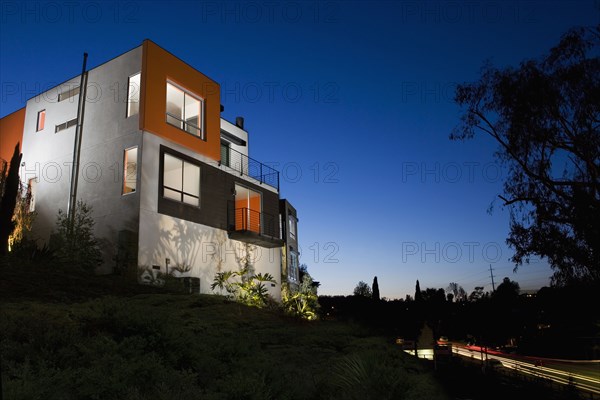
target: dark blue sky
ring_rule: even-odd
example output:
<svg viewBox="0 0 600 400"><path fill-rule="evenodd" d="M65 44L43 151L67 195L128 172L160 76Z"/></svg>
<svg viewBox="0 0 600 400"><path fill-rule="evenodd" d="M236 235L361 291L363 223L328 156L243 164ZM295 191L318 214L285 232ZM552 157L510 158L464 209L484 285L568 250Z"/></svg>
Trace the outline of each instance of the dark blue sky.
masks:
<svg viewBox="0 0 600 400"><path fill-rule="evenodd" d="M281 193L298 208L301 260L321 285L322 294L349 294L360 279L370 283L377 274L382 296L393 298L413 294L416 278L423 287L444 287L456 281L469 292L477 285L491 289L489 267L491 263L497 283L506 275L520 283L522 289L534 289L546 284L552 271L539 259L513 274L505 241L508 231L508 213L496 199L506 173L493 160L494 143L483 137L463 143L447 139L461 112L452 100L455 84L475 80L485 59L497 66L517 65L521 60L543 55L569 27L600 23L599 1L404 1L390 2L264 1L232 2L204 1L123 1L115 2L39 2L1 1L0 13L0 117L21 108L30 96L80 73L82 52L89 52L88 65L95 66L134 47L148 37L221 84L225 119L244 116L250 136L250 156L266 163L273 163L281 172ZM486 212L492 203L493 214Z"/></svg>

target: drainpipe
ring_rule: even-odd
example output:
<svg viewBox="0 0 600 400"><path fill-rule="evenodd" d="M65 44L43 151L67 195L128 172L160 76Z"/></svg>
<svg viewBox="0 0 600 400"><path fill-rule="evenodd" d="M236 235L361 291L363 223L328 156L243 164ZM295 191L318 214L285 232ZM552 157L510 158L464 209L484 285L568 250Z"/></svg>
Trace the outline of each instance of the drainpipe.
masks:
<svg viewBox="0 0 600 400"><path fill-rule="evenodd" d="M77 121L74 142L73 161L70 188L70 195L68 205L69 233L72 233L74 223L77 197L77 192L79 169L81 142L83 130L83 123L85 107L85 99L87 91L87 76L86 67L88 54L84 52L81 77L80 82L80 87L78 104Z"/></svg>

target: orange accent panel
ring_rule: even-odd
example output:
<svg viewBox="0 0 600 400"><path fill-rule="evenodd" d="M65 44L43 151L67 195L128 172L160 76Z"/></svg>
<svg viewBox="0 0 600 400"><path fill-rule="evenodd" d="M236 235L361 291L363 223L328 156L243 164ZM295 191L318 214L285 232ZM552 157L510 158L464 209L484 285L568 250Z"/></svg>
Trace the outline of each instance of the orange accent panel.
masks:
<svg viewBox="0 0 600 400"><path fill-rule="evenodd" d="M235 216L236 230L245 230L247 225L247 199L236 199L235 204Z"/></svg>
<svg viewBox="0 0 600 400"><path fill-rule="evenodd" d="M0 119L0 158L8 162L9 162L13 154L16 144L20 142L22 150L22 143L24 128L25 113L26 109L23 108Z"/></svg>
<svg viewBox="0 0 600 400"><path fill-rule="evenodd" d="M261 201L260 195L254 192L250 192L250 200L249 198L250 207L249 230L260 233Z"/></svg>
<svg viewBox="0 0 600 400"><path fill-rule="evenodd" d="M149 40L144 40L143 47L140 104L140 129L151 132L156 135L174 142L217 161L220 160L220 85ZM166 85L168 80L196 95L201 97L204 101L204 115L205 141L166 122Z"/></svg>

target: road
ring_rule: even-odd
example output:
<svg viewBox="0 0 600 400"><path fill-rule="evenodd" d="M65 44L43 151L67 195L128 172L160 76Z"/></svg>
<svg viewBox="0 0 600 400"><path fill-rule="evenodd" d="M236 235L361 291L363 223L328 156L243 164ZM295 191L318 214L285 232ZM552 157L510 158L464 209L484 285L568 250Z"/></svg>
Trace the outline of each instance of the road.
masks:
<svg viewBox="0 0 600 400"><path fill-rule="evenodd" d="M482 349L477 346L466 346L454 343L452 345L454 353L462 356L479 360L483 359L494 360L498 360L504 367L513 369L520 373L548 379L561 384L572 384L579 389L592 393L595 395L600 395L600 360L588 361L583 361L565 360L520 356L487 349Z"/></svg>

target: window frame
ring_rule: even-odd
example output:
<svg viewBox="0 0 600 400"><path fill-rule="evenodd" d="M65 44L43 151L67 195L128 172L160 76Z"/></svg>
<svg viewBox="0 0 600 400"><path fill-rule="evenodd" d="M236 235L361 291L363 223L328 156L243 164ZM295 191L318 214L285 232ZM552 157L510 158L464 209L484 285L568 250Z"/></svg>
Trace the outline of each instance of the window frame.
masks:
<svg viewBox="0 0 600 400"><path fill-rule="evenodd" d="M138 146L133 146L128 148L124 149L123 158L123 178L122 191L122 195L127 195L132 194L137 192L138 173L139 157L139 150ZM135 149L136 150L135 171L135 178L133 190L129 191L126 191L128 173L127 175L128 163L128 152Z"/></svg>
<svg viewBox="0 0 600 400"><path fill-rule="evenodd" d="M221 161L221 165L226 165L224 166L230 167L231 165L231 143L223 140L221 140L220 151Z"/></svg>
<svg viewBox="0 0 600 400"><path fill-rule="evenodd" d="M292 281L293 282L298 282L299 280L299 255L290 245L289 252L290 256L289 260L288 273L288 279Z"/></svg>
<svg viewBox="0 0 600 400"><path fill-rule="evenodd" d="M35 200L37 193L37 185L39 181L37 177L33 177L33 178L28 179L27 189L27 193L30 197L28 207L28 211L30 212L34 212L35 210Z"/></svg>
<svg viewBox="0 0 600 400"><path fill-rule="evenodd" d="M203 97L196 94L170 80L166 80L166 85L165 122L170 125L175 127L193 136L202 140L206 140L205 129L205 100ZM170 85L183 93L183 104L181 110L182 110L183 118L172 114L167 111L166 107L168 104L168 86ZM199 113L198 117L200 121L198 125L186 121L185 111L186 103L186 96L188 96L199 102ZM199 130L199 134L195 134L185 129L189 125ZM169 122L169 117L175 119L183 125L177 125L170 121Z"/></svg>
<svg viewBox="0 0 600 400"><path fill-rule="evenodd" d="M69 120L57 125L55 125L55 133L68 129L73 126L76 126L77 124L77 118L76 118Z"/></svg>
<svg viewBox="0 0 600 400"><path fill-rule="evenodd" d="M40 132L40 131L44 130L45 126L46 113L46 109L44 109L39 111L38 111L37 115L36 126L36 132ZM40 117L42 117L41 122L40 124Z"/></svg>
<svg viewBox="0 0 600 400"><path fill-rule="evenodd" d="M80 91L80 85L75 87L67 90L60 93L59 92L58 98L58 102L60 102L65 101L74 96L79 95Z"/></svg>
<svg viewBox="0 0 600 400"><path fill-rule="evenodd" d="M195 209L201 208L202 166L198 161L181 153L165 148L161 146L159 169L159 195L163 200L170 201L190 207L197 208ZM164 181L165 165L165 155L178 159L182 162L182 175L181 173L182 186L182 190L166 186ZM183 186L185 181L185 163L187 163L198 168L198 196L185 191ZM165 196L165 188L172 191L179 193L181 196L180 200ZM187 196L198 199L197 205L184 201L184 196Z"/></svg>
<svg viewBox="0 0 600 400"><path fill-rule="evenodd" d="M290 236L292 239L296 239L297 234L296 229L297 231L297 222L295 218L292 214L289 214L288 217L288 228Z"/></svg>
<svg viewBox="0 0 600 400"><path fill-rule="evenodd" d="M133 117L131 116L139 115L140 102L141 98L141 72L136 73L128 77L127 92L127 99L126 118ZM132 92L137 95L137 111L134 113L131 112L131 104L136 102L132 102ZM138 76L137 92L131 90L132 86L131 81Z"/></svg>

